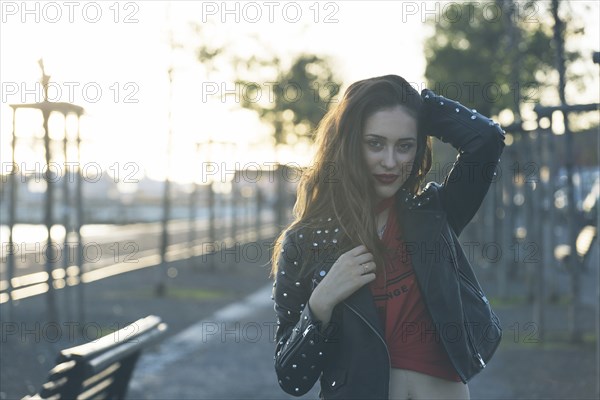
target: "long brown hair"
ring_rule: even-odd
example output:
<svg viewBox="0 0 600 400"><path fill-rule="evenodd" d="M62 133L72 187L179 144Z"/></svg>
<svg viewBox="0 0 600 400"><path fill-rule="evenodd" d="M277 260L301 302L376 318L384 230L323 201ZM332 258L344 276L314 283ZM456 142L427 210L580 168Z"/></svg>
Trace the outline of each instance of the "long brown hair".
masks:
<svg viewBox="0 0 600 400"><path fill-rule="evenodd" d="M304 170L298 185L296 202L293 209L294 220L276 239L272 256L271 277L275 277L278 269L277 261L285 234L296 227L322 227L322 221L331 218L342 231L345 239L339 245L347 250L362 243L372 252L379 271L385 271L384 264L385 247L377 235L375 208L377 202L363 152L363 126L368 117L380 110L401 106L418 121L418 117L422 104L422 100L418 92L402 77L395 75L387 75L358 81L349 86L342 99L337 106L329 110L318 125L315 138L316 152L311 167ZM417 194L424 178L431 168L431 139L418 128L417 137L417 150L413 168L403 187L412 193Z"/></svg>

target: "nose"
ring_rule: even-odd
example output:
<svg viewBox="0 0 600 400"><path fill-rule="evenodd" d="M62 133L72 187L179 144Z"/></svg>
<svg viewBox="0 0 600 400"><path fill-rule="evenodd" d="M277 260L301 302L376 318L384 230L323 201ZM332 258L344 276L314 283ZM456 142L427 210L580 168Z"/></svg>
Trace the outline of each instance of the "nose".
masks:
<svg viewBox="0 0 600 400"><path fill-rule="evenodd" d="M397 164L396 156L394 150L389 148L384 152L381 162L381 164L384 168L389 169L393 169Z"/></svg>

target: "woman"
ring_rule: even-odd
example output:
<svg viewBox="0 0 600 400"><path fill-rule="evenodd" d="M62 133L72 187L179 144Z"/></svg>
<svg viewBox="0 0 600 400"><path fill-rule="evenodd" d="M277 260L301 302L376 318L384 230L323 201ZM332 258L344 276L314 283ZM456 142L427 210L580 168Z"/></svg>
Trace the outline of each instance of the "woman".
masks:
<svg viewBox="0 0 600 400"><path fill-rule="evenodd" d="M272 267L274 308L277 314L275 366L279 384L284 391L299 396L309 391L320 376L320 397L325 399L344 398L370 399L469 398L467 381L484 367L495 351L501 335L498 319L490 308L457 238L478 209L492 181L504 144L504 131L495 123L477 112L425 89L420 95L400 76L389 75L356 82L349 87L340 103L326 114L317 130L315 166L302 176L294 209L295 220L276 241ZM419 190L431 165L431 135L451 145L459 151L455 164L442 184L431 182Z"/></svg>

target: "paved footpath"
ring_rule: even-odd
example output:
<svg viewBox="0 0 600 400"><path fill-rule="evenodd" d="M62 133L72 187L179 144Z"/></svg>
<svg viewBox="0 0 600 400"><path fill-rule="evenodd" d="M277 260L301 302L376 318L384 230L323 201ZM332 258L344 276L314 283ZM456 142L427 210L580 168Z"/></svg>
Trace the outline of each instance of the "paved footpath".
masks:
<svg viewBox="0 0 600 400"><path fill-rule="evenodd" d="M143 356L133 378L129 393L131 399L290 399L295 397L286 394L276 385L272 358L274 345L270 332L273 322L272 305L263 299L269 298L270 290L268 285L237 305L231 306L196 324L167 341L155 352ZM535 342L533 331L529 328L521 328L520 338L516 337L517 330L505 331L505 337L492 362L477 376L469 384L472 399L596 399L595 347L591 346L575 346L557 343L540 344ZM500 318L515 325L527 323L528 318L512 309L499 309ZM301 398L318 399L318 381L314 388Z"/></svg>
<svg viewBox="0 0 600 400"><path fill-rule="evenodd" d="M166 274L153 267L109 278L86 285L85 310L87 332L100 326L104 333L148 314L156 314L169 324L169 336L160 344L146 352L139 360L129 390L129 399L291 399L278 386L273 367L273 337L275 317L270 297L271 283L268 277L268 252L264 251L261 259L253 262L229 260L210 274L201 259L192 264L180 260L168 265L167 295L158 299L153 294L154 284ZM504 340L487 368L469 383L472 399L598 399L595 336L595 307L585 306L581 317L586 339L583 345L570 345L563 339L567 310L563 303L547 307L547 334L541 341L531 320L531 305L521 301L497 302L495 307L504 328ZM15 307L13 321L3 321L2 353L0 359L0 399L17 399L40 388L58 350L84 342L84 337L71 338L64 330L60 336L48 337L49 331L44 331L45 311L44 297L24 299ZM57 304L67 305L59 317L61 324L72 320L76 310L74 292L58 291ZM480 280L493 300L491 274L481 273ZM511 287L516 293L523 293L522 281L510 281ZM318 384L302 398L317 398ZM9 334L4 327L17 327L17 332ZM246 258L252 257L249 246ZM0 315L4 316L6 309L2 307ZM40 327L30 330L37 323L41 323ZM595 279L595 274L586 279Z"/></svg>
<svg viewBox="0 0 600 400"><path fill-rule="evenodd" d="M242 302L228 307L197 323L161 345L156 353L148 353L140 359L140 364L134 374L130 387L129 398L136 399L286 399L295 398L286 394L279 388L273 366L273 350L274 314L270 297L272 288L269 284ZM318 390L316 385L307 397L317 398Z"/></svg>

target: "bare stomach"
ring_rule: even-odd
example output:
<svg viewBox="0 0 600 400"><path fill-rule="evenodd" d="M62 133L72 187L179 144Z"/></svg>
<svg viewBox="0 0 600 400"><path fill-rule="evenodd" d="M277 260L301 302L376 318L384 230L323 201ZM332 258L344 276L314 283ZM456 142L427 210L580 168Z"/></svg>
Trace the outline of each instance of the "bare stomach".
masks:
<svg viewBox="0 0 600 400"><path fill-rule="evenodd" d="M456 382L432 376L415 371L403 369L391 368L390 381L389 400L446 399L458 399L470 400L470 395L468 385L461 382Z"/></svg>

